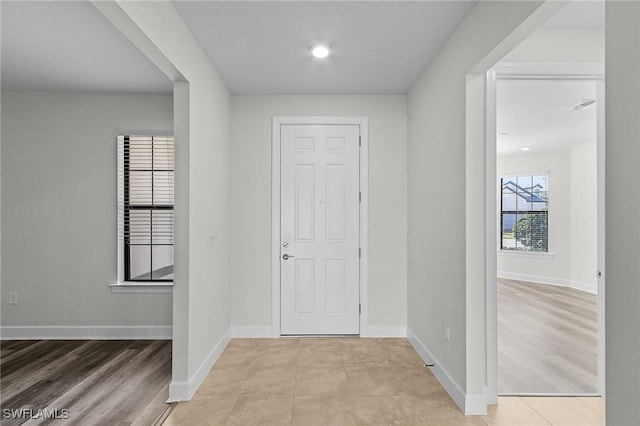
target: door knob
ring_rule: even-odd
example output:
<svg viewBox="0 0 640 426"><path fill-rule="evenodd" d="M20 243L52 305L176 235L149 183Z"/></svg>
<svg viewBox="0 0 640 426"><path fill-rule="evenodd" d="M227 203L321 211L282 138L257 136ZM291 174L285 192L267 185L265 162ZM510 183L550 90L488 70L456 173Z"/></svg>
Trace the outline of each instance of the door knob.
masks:
<svg viewBox="0 0 640 426"><path fill-rule="evenodd" d="M286 254L283 254L282 257L283 260L288 260L290 258L294 258L295 256L290 255Z"/></svg>

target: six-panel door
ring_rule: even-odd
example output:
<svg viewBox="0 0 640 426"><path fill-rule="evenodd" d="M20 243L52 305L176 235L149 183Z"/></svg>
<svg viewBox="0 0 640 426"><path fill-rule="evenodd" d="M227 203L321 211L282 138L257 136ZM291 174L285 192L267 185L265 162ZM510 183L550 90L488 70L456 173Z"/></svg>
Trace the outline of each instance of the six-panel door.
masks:
<svg viewBox="0 0 640 426"><path fill-rule="evenodd" d="M281 129L281 335L321 334L359 334L359 125L283 125Z"/></svg>

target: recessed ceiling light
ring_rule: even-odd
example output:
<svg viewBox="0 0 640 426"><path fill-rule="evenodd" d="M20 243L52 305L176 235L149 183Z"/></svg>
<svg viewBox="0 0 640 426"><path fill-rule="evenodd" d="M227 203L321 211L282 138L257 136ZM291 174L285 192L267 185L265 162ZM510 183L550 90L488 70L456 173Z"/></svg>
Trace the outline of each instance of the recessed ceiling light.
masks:
<svg viewBox="0 0 640 426"><path fill-rule="evenodd" d="M330 48L326 45L320 44L316 44L318 45L313 45L310 49L313 56L320 59L325 58L330 54Z"/></svg>
<svg viewBox="0 0 640 426"><path fill-rule="evenodd" d="M520 150L523 151L528 151L532 149L532 147L521 147Z"/></svg>

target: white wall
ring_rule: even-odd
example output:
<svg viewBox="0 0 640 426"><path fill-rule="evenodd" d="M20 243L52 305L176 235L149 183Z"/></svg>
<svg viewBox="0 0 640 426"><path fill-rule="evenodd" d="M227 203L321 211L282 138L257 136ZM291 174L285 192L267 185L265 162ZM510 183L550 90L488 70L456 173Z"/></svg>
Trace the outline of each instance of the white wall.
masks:
<svg viewBox="0 0 640 426"><path fill-rule="evenodd" d="M527 63L604 63L605 47L604 28L540 28L533 33L525 40L503 58L501 62Z"/></svg>
<svg viewBox="0 0 640 426"><path fill-rule="evenodd" d="M475 206L467 206L465 192L475 188L466 186L465 171L473 162L472 172L484 170L485 157L466 158L466 91L468 74L482 74L528 35L563 4L555 2L478 2L432 63L411 88L408 97L408 187L409 199L408 222L408 329L413 342L437 362L434 370L456 402L468 413L481 413L487 409L484 391L486 381L483 340L485 336L485 293L472 287L483 284L467 278L472 274L484 277L484 252L470 253L473 258L467 259L465 222L468 214L476 215L475 226L484 227L486 215ZM471 322L479 325L467 339L467 324ZM450 342L443 337L443 325L450 325Z"/></svg>
<svg viewBox="0 0 640 426"><path fill-rule="evenodd" d="M640 207L640 192L637 187L640 177L640 2L629 2L607 1L606 6L606 266L606 421L607 425L640 425Z"/></svg>
<svg viewBox="0 0 640 426"><path fill-rule="evenodd" d="M170 399L183 400L191 398L228 341L230 331L229 282L229 197L230 157L230 93L173 7L170 2L116 2L101 7L116 7L108 17L169 75L179 74L174 88L175 106L176 166L176 249L174 291L174 316L173 379L170 388Z"/></svg>
<svg viewBox="0 0 640 426"><path fill-rule="evenodd" d="M406 325L406 226L407 204L406 181L406 96L232 96L231 230L231 321L234 326L247 327L270 327L272 322L271 303L271 156L272 116L314 115L319 116L367 116L369 120L369 305L368 319L374 333L375 325L403 332Z"/></svg>
<svg viewBox="0 0 640 426"><path fill-rule="evenodd" d="M2 311L2 326L172 326L172 298L170 294L113 294L108 285L117 282L117 214L116 210L117 160L116 137L121 131L154 130L173 131L172 95L82 94L38 92L2 92L2 295L7 301L9 292L18 292L19 305L4 305Z"/></svg>
<svg viewBox="0 0 640 426"><path fill-rule="evenodd" d="M571 149L571 212L570 216L571 232L571 263L569 279L572 287L592 292L597 294L597 225L597 207L597 147L595 142L576 146Z"/></svg>
<svg viewBox="0 0 640 426"><path fill-rule="evenodd" d="M486 300L486 289L485 280L488 273L484 253L488 244L485 221L487 205L485 191L487 165L478 159L484 158L486 149L484 141L487 125L485 110L486 103L485 99L486 83L484 76L467 77L466 94L466 130L465 153L465 247L466 311L465 326L467 351L473 351L474 356L466 357L466 376L467 393L473 392L477 395L482 395L478 404L468 401L464 403L464 410L484 412L487 402L483 395L485 386L488 386L486 369L488 350L485 321L487 314L487 305L477 302ZM473 405L479 405L474 409Z"/></svg>
<svg viewBox="0 0 640 426"><path fill-rule="evenodd" d="M555 151L531 152L498 157L496 170L498 179L497 186L501 177L510 176L527 175L532 173L547 172L549 189L549 253L552 257L539 254L525 253L498 253L497 264L498 276L515 278L521 275L520 280L526 278L534 282L567 283L570 274L571 256L571 153L569 149ZM500 228L498 225L498 249L500 243L499 236ZM496 206L501 206L499 200Z"/></svg>
<svg viewBox="0 0 640 426"><path fill-rule="evenodd" d="M549 177L549 254L506 252L498 252L497 261L498 276L540 283L572 287L596 293L597 229L597 185L596 146L594 142L561 150L523 153L501 156L497 160L497 177L528 175L534 173L547 172ZM498 245L500 238L500 226L498 225ZM501 205L498 197L497 206ZM499 198L499 181L497 194Z"/></svg>

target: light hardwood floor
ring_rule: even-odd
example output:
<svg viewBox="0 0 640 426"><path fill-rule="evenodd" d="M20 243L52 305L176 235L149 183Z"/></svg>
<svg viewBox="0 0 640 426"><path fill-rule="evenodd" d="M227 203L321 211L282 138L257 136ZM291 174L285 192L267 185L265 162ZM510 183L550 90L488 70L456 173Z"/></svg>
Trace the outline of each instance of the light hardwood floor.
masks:
<svg viewBox="0 0 640 426"><path fill-rule="evenodd" d="M85 425L153 425L167 408L168 387L171 377L171 341L96 341L4 341L0 343L0 366L1 386L0 390L2 425L37 424ZM28 420L31 414L36 415L42 409L57 410L58 421ZM12 418L10 410L26 409L32 412L23 412L23 418ZM68 410L66 417L64 410Z"/></svg>
<svg viewBox="0 0 640 426"><path fill-rule="evenodd" d="M582 394L592 394L597 392L597 349L596 296L575 289L510 280L498 279L498 393L503 394L537 394L541 393Z"/></svg>
<svg viewBox="0 0 640 426"><path fill-rule="evenodd" d="M491 408L488 416L464 416L414 350L406 339L326 338L284 338L280 339L232 339L227 347L191 401L179 403L164 422L164 426L209 425L293 425L316 426L351 425L414 425L452 426L456 425L495 426L571 425L600 426L604 424L604 402L599 398L554 398L546 399L510 397L500 399L499 405Z"/></svg>

